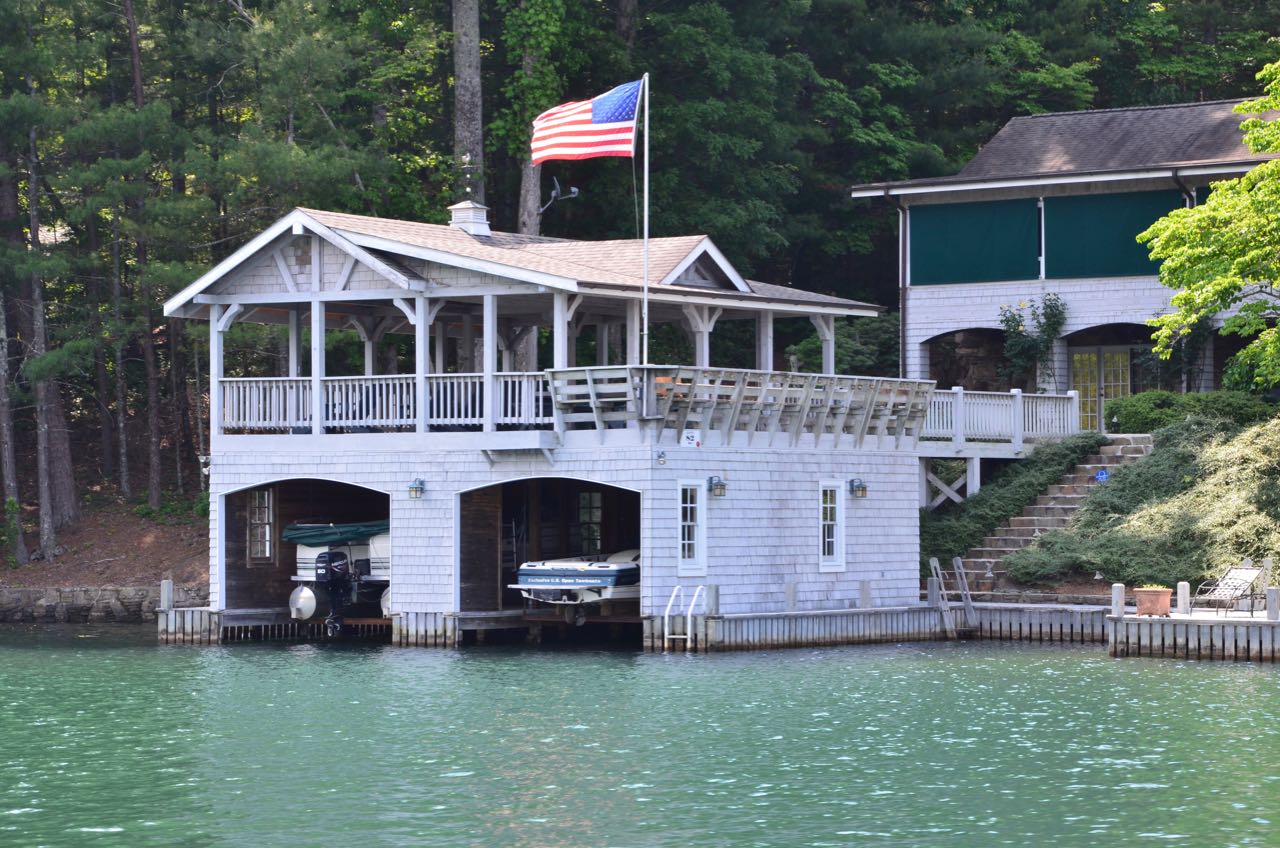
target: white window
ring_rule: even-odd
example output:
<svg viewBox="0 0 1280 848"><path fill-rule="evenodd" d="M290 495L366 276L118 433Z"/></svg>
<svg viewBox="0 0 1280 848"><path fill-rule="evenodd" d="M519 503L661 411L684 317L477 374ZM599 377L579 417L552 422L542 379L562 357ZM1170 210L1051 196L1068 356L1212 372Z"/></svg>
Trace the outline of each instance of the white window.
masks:
<svg viewBox="0 0 1280 848"><path fill-rule="evenodd" d="M679 486L679 511L678 515L679 545L677 568L677 576L705 576L707 572L706 559L707 542L706 538L705 481L680 481Z"/></svg>
<svg viewBox="0 0 1280 848"><path fill-rule="evenodd" d="M250 560L270 560L273 556L273 507L270 489L260 489L250 492L248 523L248 544Z"/></svg>
<svg viewBox="0 0 1280 848"><path fill-rule="evenodd" d="M602 535L603 515L602 492L580 492L579 497L578 517L581 543L581 554L588 555L599 555L602 551L601 541Z"/></svg>
<svg viewBox="0 0 1280 848"><path fill-rule="evenodd" d="M845 558L843 500L841 496L842 488L838 482L821 482L819 489L819 570L825 572L842 572L846 570Z"/></svg>

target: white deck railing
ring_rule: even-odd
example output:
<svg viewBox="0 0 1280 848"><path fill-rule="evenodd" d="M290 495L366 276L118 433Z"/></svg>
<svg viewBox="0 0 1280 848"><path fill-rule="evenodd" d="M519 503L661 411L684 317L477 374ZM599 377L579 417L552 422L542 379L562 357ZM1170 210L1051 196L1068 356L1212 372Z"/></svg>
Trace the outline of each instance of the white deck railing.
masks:
<svg viewBox="0 0 1280 848"><path fill-rule="evenodd" d="M417 423L417 391L414 374L323 378L323 426L327 432L381 432L414 430ZM221 380L221 431L231 433L312 432L312 384L310 378L228 378ZM425 377L428 429L477 428L485 424L483 375L476 373L458 374L432 374ZM525 373L501 373L496 375L494 426L550 428L553 418L546 377L542 372Z"/></svg>
<svg viewBox="0 0 1280 848"><path fill-rule="evenodd" d="M224 378L221 382L221 427L225 431L272 432L290 432L296 429L310 431L312 414L311 384L308 378Z"/></svg>
<svg viewBox="0 0 1280 848"><path fill-rule="evenodd" d="M412 429L416 424L416 389L414 376L393 375L389 376L340 377L323 379L325 427L345 429L370 428L375 430Z"/></svg>
<svg viewBox="0 0 1280 848"><path fill-rule="evenodd" d="M1074 391L1063 394L1024 394L1018 390L1007 392L971 392L958 388L934 391L930 398L922 438L929 440L949 440L959 443L970 441L995 442L1010 442L1019 446L1026 440L1038 441L1060 439L1080 431L1078 394Z"/></svg>

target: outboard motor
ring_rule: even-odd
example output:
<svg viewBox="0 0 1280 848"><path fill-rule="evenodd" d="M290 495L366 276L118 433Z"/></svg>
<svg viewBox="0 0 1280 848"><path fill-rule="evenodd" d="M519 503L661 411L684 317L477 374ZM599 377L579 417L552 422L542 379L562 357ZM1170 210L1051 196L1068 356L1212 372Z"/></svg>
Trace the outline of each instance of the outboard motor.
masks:
<svg viewBox="0 0 1280 848"><path fill-rule="evenodd" d="M315 577L317 585L326 587L330 602L330 611L325 620L326 632L328 636L335 637L341 633L344 608L351 589L351 574L349 558L345 552L332 550L317 555L315 565Z"/></svg>

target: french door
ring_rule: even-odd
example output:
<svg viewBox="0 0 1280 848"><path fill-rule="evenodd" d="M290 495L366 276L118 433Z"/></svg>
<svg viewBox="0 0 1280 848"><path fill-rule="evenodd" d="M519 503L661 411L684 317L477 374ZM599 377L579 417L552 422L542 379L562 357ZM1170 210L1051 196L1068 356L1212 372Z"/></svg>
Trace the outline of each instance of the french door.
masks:
<svg viewBox="0 0 1280 848"><path fill-rule="evenodd" d="M1132 354L1130 347L1071 348L1071 386L1080 396L1080 424L1082 429L1104 431L1107 423L1102 420L1106 399L1129 396L1132 390L1131 377Z"/></svg>

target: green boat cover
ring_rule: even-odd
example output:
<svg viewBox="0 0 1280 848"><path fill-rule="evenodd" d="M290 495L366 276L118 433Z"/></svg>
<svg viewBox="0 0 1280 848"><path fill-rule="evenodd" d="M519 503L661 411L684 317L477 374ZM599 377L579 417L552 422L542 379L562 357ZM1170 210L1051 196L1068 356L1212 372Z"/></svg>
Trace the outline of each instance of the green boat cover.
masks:
<svg viewBox="0 0 1280 848"><path fill-rule="evenodd" d="M282 536L285 541L311 547L319 547L365 541L372 537L389 532L389 520L356 523L319 525L315 524L293 524L285 529Z"/></svg>

